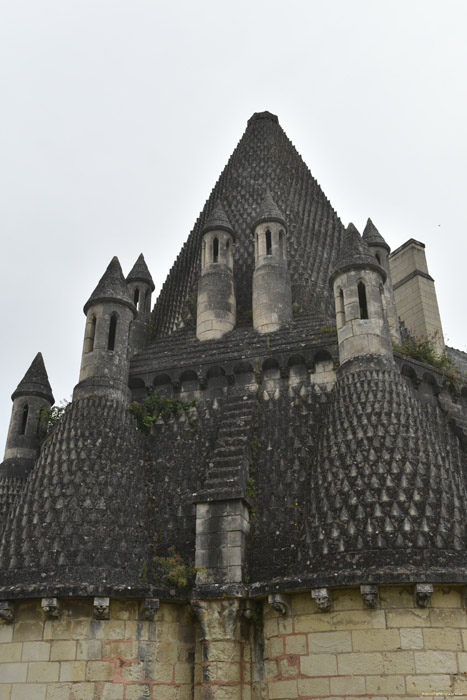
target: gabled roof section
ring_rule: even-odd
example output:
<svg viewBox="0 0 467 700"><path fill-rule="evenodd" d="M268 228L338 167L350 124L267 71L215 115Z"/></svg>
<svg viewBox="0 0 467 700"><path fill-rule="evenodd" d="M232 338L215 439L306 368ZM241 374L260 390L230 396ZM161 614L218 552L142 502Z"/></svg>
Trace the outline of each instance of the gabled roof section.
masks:
<svg viewBox="0 0 467 700"><path fill-rule="evenodd" d="M374 224L370 218L368 218L367 223L363 232L362 237L368 246L378 246L385 247L389 253L391 248L389 246Z"/></svg>
<svg viewBox="0 0 467 700"><path fill-rule="evenodd" d="M331 277L331 284L335 278L336 275L350 269L369 268L377 270L382 276L384 282L386 279L386 273L383 268L379 265L376 259L354 225L350 223L347 228L340 254Z"/></svg>
<svg viewBox="0 0 467 700"><path fill-rule="evenodd" d="M268 192L261 203L255 219L251 226L254 228L261 223L266 222L277 222L286 225L285 217L271 196L270 192Z"/></svg>
<svg viewBox="0 0 467 700"><path fill-rule="evenodd" d="M126 280L127 283L137 281L148 283L151 287L152 291L154 291L155 287L153 280L144 258L142 252L137 259L133 267L127 277Z"/></svg>
<svg viewBox="0 0 467 700"><path fill-rule="evenodd" d="M201 232L204 234L210 231L219 230L223 230L235 235L234 230L226 214L221 202L218 200Z"/></svg>
<svg viewBox="0 0 467 700"><path fill-rule="evenodd" d="M341 222L305 163L281 127L276 116L268 112L255 113L248 123L246 130L215 185L193 229L177 258L162 288L154 309L152 321L155 339L166 336L181 326L181 320L188 307L186 302L191 295L196 296L196 287L199 275L202 232L218 202L220 202L237 237L234 252L234 277L238 312L247 314L252 307L252 280L254 268L254 248L251 227L258 217L262 203L268 191L287 223L288 235L288 266L291 278L293 300L298 302L300 308L310 311L319 309L325 316L333 317L333 303L328 281L337 259L344 230Z"/></svg>
<svg viewBox="0 0 467 700"><path fill-rule="evenodd" d="M11 396L12 400L18 397L25 396L36 396L44 398L52 404L54 403L54 399L42 355L39 351L24 376Z"/></svg>
<svg viewBox="0 0 467 700"><path fill-rule="evenodd" d="M127 305L136 313L120 264L118 258L114 256L108 266L104 274L93 292L83 308L85 315L92 304L102 301L111 301Z"/></svg>

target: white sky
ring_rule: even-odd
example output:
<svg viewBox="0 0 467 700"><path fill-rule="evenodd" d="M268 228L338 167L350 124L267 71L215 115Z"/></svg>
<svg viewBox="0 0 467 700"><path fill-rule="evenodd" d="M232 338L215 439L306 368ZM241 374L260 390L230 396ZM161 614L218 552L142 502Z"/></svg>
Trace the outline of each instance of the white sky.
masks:
<svg viewBox="0 0 467 700"><path fill-rule="evenodd" d="M369 215L393 249L411 237L426 242L429 270L435 279L444 331L449 344L467 350L467 331L460 301L465 297L467 154L466 31L467 3L463 0L188 0L0 0L0 305L2 336L0 347L0 451L4 443L11 409L11 394L38 350L42 351L56 400L69 399L78 377L85 318L81 309L114 254L118 255L126 275L141 251L145 255L158 291L253 111L268 110L275 113L345 224L352 220L361 232Z"/></svg>

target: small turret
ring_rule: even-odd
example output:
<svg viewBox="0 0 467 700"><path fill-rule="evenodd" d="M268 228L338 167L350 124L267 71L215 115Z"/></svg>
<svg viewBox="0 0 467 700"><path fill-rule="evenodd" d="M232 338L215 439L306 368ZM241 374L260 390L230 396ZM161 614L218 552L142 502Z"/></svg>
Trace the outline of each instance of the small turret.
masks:
<svg viewBox="0 0 467 700"><path fill-rule="evenodd" d="M261 204L252 228L254 236L255 254L255 269L253 277L253 326L260 333L274 332L292 321L292 305L290 276L287 268L286 249L286 223L283 215L272 198L271 194L267 193Z"/></svg>
<svg viewBox="0 0 467 700"><path fill-rule="evenodd" d="M384 284L386 280L386 273L366 244L353 224L349 224L345 235L341 253L331 277L334 291L339 348L339 357L341 365L347 360L363 355L378 355L393 358L388 326L384 311Z"/></svg>
<svg viewBox="0 0 467 700"><path fill-rule="evenodd" d="M109 396L126 401L131 397L128 387L129 361L129 337L130 325L136 315L136 310L131 297L117 257L114 257L85 306L86 325L79 382L74 390L73 399L80 399L92 394Z"/></svg>
<svg viewBox="0 0 467 700"><path fill-rule="evenodd" d="M131 324L130 333L130 353L132 354L146 346L151 307L151 295L155 288L154 282L142 254L141 253L126 279L130 296L137 311L137 315L135 319Z"/></svg>
<svg viewBox="0 0 467 700"><path fill-rule="evenodd" d="M235 327L236 319L236 301L233 276L233 248L235 233L225 212L219 201L212 211L202 231L201 272L198 287L197 316L197 338L202 341L221 337Z"/></svg>
<svg viewBox="0 0 467 700"><path fill-rule="evenodd" d="M1 466L2 471L8 470L11 476L24 477L32 466L38 455L39 449L39 425L41 410L50 408L54 404L54 399L41 353L38 353L31 364L25 375L12 395L13 407L5 450L4 461Z"/></svg>
<svg viewBox="0 0 467 700"><path fill-rule="evenodd" d="M370 250L375 256L379 264L384 270L387 276L384 285L383 305L386 314L392 341L399 344L401 340L400 333L400 326L395 303L394 294L390 271L389 260L390 248L383 237L375 226L369 217L361 238L368 246Z"/></svg>

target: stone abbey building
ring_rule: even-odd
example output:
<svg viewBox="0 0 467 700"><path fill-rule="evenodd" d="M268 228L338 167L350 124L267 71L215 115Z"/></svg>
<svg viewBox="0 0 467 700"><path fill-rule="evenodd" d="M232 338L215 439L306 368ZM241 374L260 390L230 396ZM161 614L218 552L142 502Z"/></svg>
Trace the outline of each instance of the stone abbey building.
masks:
<svg viewBox="0 0 467 700"><path fill-rule="evenodd" d="M466 503L467 431L466 397L462 385L467 356L444 346L433 280L428 273L423 243L412 239L393 252L370 219L361 235L351 223L346 229L273 114L254 114L177 258L152 309L153 280L141 255L126 278L114 257L86 303L81 369L72 402L58 421L50 421L53 397L42 357L39 353L12 395L13 410L0 477L0 700L259 700L361 697L405 699L467 694L467 512ZM450 366L446 370L400 353L401 337L430 337Z"/></svg>

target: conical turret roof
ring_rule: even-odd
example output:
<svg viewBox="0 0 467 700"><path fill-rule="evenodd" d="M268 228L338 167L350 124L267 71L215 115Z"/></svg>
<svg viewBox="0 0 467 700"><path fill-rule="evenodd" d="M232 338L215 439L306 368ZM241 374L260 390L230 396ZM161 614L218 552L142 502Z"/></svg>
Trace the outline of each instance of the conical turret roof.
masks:
<svg viewBox="0 0 467 700"><path fill-rule="evenodd" d="M293 299L299 299L302 310L322 309L328 316L333 317L333 300L328 281L336 262L345 228L307 166L281 127L276 116L265 111L251 116L245 132L220 176L193 229L177 258L162 288L153 313L153 324L155 339L166 336L181 326L182 318L187 315L189 297L196 291L200 268L201 240L204 228L219 200L236 235L233 271L238 309L247 312L252 308L252 282L254 267L254 241L251 232L252 224L257 221L265 193L269 192L279 211L279 216L287 221L288 239L288 268L291 280Z"/></svg>
<svg viewBox="0 0 467 700"><path fill-rule="evenodd" d="M347 228L340 254L331 277L331 284L336 275L350 269L367 268L369 267L378 271L382 276L384 282L386 279L386 273L383 268L379 265L376 259L354 225L350 223Z"/></svg>
<svg viewBox="0 0 467 700"><path fill-rule="evenodd" d="M42 355L39 351L24 376L13 393L11 398L14 399L21 396L38 396L44 398L52 404L54 403L54 399Z"/></svg>
<svg viewBox="0 0 467 700"><path fill-rule="evenodd" d="M133 267L127 277L125 282L139 281L147 283L151 286L152 291L154 291L155 287L153 280L146 263L142 252L137 259Z"/></svg>
<svg viewBox="0 0 467 700"><path fill-rule="evenodd" d="M95 289L86 303L84 307L85 315L92 304L101 301L111 301L124 304L128 306L136 312L135 308L132 302L131 297L118 259L115 255L111 261Z"/></svg>
<svg viewBox="0 0 467 700"><path fill-rule="evenodd" d="M261 203L255 219L251 227L254 228L261 223L266 222L277 222L286 225L284 216L273 199L271 194L268 192Z"/></svg>
<svg viewBox="0 0 467 700"><path fill-rule="evenodd" d="M210 231L219 230L223 230L235 235L234 230L230 222L220 201L218 201L215 206L201 232L204 234Z"/></svg>
<svg viewBox="0 0 467 700"><path fill-rule="evenodd" d="M384 247L390 252L390 248L383 237L378 230L370 218L368 218L367 223L363 232L362 237L365 242L371 247L372 245Z"/></svg>

